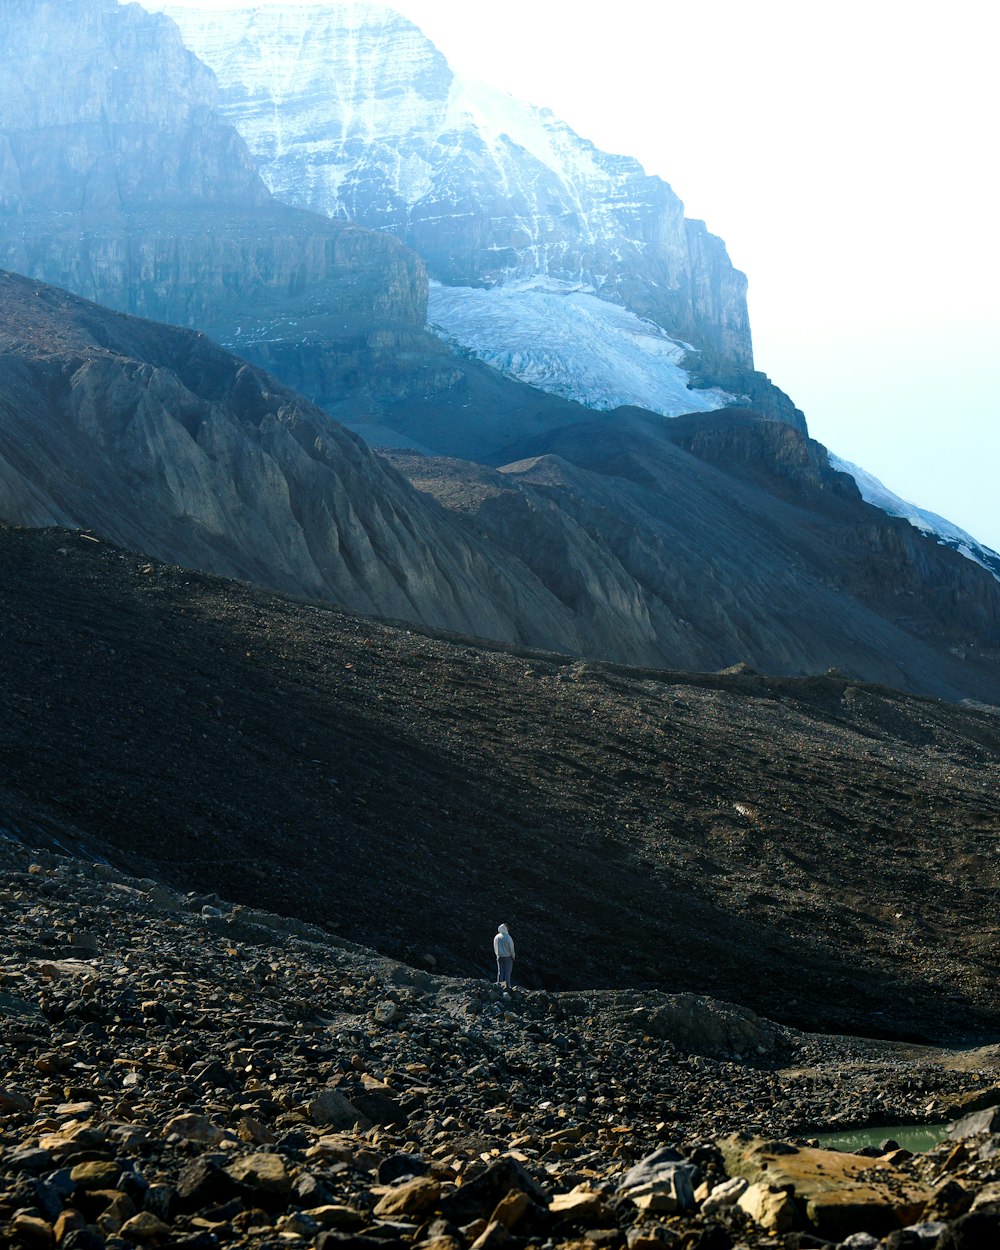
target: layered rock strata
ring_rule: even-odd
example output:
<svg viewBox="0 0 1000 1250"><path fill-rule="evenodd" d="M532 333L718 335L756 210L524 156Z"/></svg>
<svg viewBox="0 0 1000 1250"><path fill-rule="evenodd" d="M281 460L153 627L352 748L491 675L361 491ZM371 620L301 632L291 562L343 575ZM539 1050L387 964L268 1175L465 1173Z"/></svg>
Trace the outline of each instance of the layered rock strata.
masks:
<svg viewBox="0 0 1000 1250"><path fill-rule="evenodd" d="M298 336L300 324L323 322L328 371L340 372L344 390L366 386L357 376L357 351L386 327L420 328L426 316L426 275L420 261L392 238L289 207L272 199L238 133L217 114L215 76L184 47L171 20L113 0L80 0L58 5L39 0L0 0L0 266L63 287L122 311L205 330L217 337L248 343Z"/></svg>

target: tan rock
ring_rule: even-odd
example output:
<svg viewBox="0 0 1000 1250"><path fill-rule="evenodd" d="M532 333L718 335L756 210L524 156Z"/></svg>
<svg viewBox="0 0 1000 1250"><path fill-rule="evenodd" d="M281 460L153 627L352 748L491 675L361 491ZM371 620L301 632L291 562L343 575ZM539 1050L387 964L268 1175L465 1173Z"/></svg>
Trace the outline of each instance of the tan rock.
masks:
<svg viewBox="0 0 1000 1250"><path fill-rule="evenodd" d="M98 1104L93 1101L82 1101L78 1102L70 1102L59 1104L55 1109L55 1115L62 1119L73 1119L77 1120L92 1117L98 1110Z"/></svg>
<svg viewBox="0 0 1000 1250"><path fill-rule="evenodd" d="M354 1207L340 1204L328 1204L318 1207L308 1209L305 1213L315 1220L320 1227L325 1230L351 1230L362 1227L366 1218L365 1213Z"/></svg>
<svg viewBox="0 0 1000 1250"><path fill-rule="evenodd" d="M665 1180L655 1180L632 1188L626 1196L644 1213L673 1213L681 1208L673 1184Z"/></svg>
<svg viewBox="0 0 1000 1250"><path fill-rule="evenodd" d="M497 1205L492 1214L491 1221L500 1223L509 1229L513 1229L526 1212L530 1204L530 1200L526 1194L517 1190L510 1190Z"/></svg>
<svg viewBox="0 0 1000 1250"><path fill-rule="evenodd" d="M745 1136L733 1136L719 1142L729 1175L793 1191L820 1236L839 1241L855 1232L867 1231L879 1236L919 1220L931 1194L929 1189L905 1177L880 1159L807 1147L797 1147Z"/></svg>
<svg viewBox="0 0 1000 1250"><path fill-rule="evenodd" d="M322 1231L316 1221L306 1213L301 1211L294 1211L280 1218L277 1223L277 1227L281 1233L290 1235L297 1238L311 1239Z"/></svg>
<svg viewBox="0 0 1000 1250"><path fill-rule="evenodd" d="M419 1216L432 1209L437 1203L440 1197L440 1183L427 1176L419 1177L395 1187L383 1196L374 1208L374 1213L377 1217L390 1219L402 1216Z"/></svg>
<svg viewBox="0 0 1000 1250"><path fill-rule="evenodd" d="M127 1220L121 1229L121 1237L140 1245L153 1244L165 1241L171 1236L171 1228L151 1212L141 1212Z"/></svg>
<svg viewBox="0 0 1000 1250"><path fill-rule="evenodd" d="M470 1250L494 1250L505 1245L511 1238L511 1232L506 1226L498 1221L490 1221L482 1232L472 1243Z"/></svg>
<svg viewBox="0 0 1000 1250"><path fill-rule="evenodd" d="M69 1233L86 1227L86 1222L80 1212L72 1208L65 1208L57 1218L54 1228L55 1239L57 1243L61 1243Z"/></svg>
<svg viewBox="0 0 1000 1250"><path fill-rule="evenodd" d="M767 1231L774 1234L780 1234L792 1230L796 1222L796 1212L794 1200L788 1192L770 1185L758 1182L749 1186L737 1200L737 1205L749 1215L758 1224Z"/></svg>
<svg viewBox="0 0 1000 1250"><path fill-rule="evenodd" d="M702 1200L702 1214L708 1216L717 1214L726 1207L735 1205L748 1187L748 1182L742 1177L731 1178L712 1188L706 1198Z"/></svg>
<svg viewBox="0 0 1000 1250"><path fill-rule="evenodd" d="M241 1141L262 1145L275 1143L276 1139L274 1132L259 1121L249 1116L243 1116L236 1125L236 1132Z"/></svg>
<svg viewBox="0 0 1000 1250"><path fill-rule="evenodd" d="M225 1135L222 1129L204 1116L191 1113L187 1113L172 1118L164 1127L164 1136L175 1135L185 1140L210 1145L217 1145L222 1141Z"/></svg>
<svg viewBox="0 0 1000 1250"><path fill-rule="evenodd" d="M312 1161L333 1162L345 1162L361 1171L371 1171L378 1167L382 1157L361 1144L357 1138L343 1134L322 1137L306 1151L306 1158Z"/></svg>
<svg viewBox="0 0 1000 1250"><path fill-rule="evenodd" d="M71 1169L70 1178L75 1188L84 1191L107 1190L114 1189L122 1170L116 1162L95 1160L78 1164Z"/></svg>
<svg viewBox="0 0 1000 1250"><path fill-rule="evenodd" d="M584 1183L566 1193L554 1195L548 1208L552 1215L564 1218L575 1218L598 1217L603 1214L605 1203L604 1195L591 1189Z"/></svg>
<svg viewBox="0 0 1000 1250"><path fill-rule="evenodd" d="M240 1157L226 1168L228 1175L239 1184L252 1190L257 1194L262 1194L274 1197L282 1197L288 1194L291 1188L291 1181L282 1158L277 1154L261 1152Z"/></svg>
<svg viewBox="0 0 1000 1250"><path fill-rule="evenodd" d="M100 1216L100 1225L105 1232L111 1234L117 1233L124 1224L128 1220L136 1214L136 1208L134 1202L124 1193L120 1191L96 1191L95 1198L107 1198L107 1202Z"/></svg>
<svg viewBox="0 0 1000 1250"><path fill-rule="evenodd" d="M54 1232L52 1226L45 1220L26 1214L19 1214L14 1217L12 1224L12 1229L18 1240L28 1246L39 1248L45 1248L54 1246Z"/></svg>

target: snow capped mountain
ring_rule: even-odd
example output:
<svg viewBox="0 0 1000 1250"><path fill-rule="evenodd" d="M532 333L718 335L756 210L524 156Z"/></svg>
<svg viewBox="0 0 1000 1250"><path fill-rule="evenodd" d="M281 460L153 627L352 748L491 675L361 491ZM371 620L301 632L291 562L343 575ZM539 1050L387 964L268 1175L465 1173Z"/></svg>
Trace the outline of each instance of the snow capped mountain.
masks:
<svg viewBox="0 0 1000 1250"><path fill-rule="evenodd" d="M1000 554L982 544L967 532L940 516L905 500L893 492L871 473L830 453L829 460L832 467L853 477L865 501L893 516L902 518L937 542L954 550L985 568L1000 581Z"/></svg>
<svg viewBox="0 0 1000 1250"><path fill-rule="evenodd" d="M382 5L363 3L299 4L214 10L198 7L193 0L173 0L162 9L177 22L186 45L216 72L222 113L244 137L268 187L282 200L396 235L421 255L433 280L429 308L431 326L444 340L511 377L598 410L633 404L666 415L712 410L736 401L805 431L803 415L753 368L744 276L733 268L723 244L699 222L689 221L673 189L628 157L603 153L550 112L460 77L414 24ZM857 481L864 497L1000 576L1000 557L947 521L901 500L865 471L830 458ZM379 427L378 438L391 443L395 430ZM691 387L690 369L697 369L701 386Z"/></svg>
<svg viewBox="0 0 1000 1250"><path fill-rule="evenodd" d="M667 416L722 408L735 397L716 389L696 390L689 387L689 374L680 366L688 346L669 337L661 328L621 307L600 300L592 292L548 279L507 283L490 289L431 285L429 303L430 328L502 372L542 390L602 411L631 404Z"/></svg>
<svg viewBox="0 0 1000 1250"><path fill-rule="evenodd" d="M744 276L732 267L723 244L700 223L684 219L683 204L664 181L647 175L635 159L603 153L553 115L495 90L460 79L416 26L388 9L369 4L295 5L215 11L174 3L164 9L179 25L186 44L215 70L220 82L222 111L246 139L271 190L283 200L397 234L424 258L432 277L452 285L489 286L542 275L590 287L600 298L619 304L731 366L753 368Z"/></svg>

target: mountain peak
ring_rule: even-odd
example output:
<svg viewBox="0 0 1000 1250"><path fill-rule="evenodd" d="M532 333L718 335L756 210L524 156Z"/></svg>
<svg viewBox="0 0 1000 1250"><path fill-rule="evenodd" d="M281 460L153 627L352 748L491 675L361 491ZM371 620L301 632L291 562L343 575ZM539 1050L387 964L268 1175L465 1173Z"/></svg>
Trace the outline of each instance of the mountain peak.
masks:
<svg viewBox="0 0 1000 1250"><path fill-rule="evenodd" d="M209 12L168 4L188 46L219 75L222 110L245 138L271 191L289 202L397 235L425 259L431 276L451 286L491 286L538 275L588 285L603 299L624 306L717 359L746 370L753 366L744 277L733 268L723 244L700 223L685 219L683 204L668 184L646 174L637 160L602 152L551 113L455 74L439 51L412 23L382 6L350 5L320 10L303 5Z"/></svg>

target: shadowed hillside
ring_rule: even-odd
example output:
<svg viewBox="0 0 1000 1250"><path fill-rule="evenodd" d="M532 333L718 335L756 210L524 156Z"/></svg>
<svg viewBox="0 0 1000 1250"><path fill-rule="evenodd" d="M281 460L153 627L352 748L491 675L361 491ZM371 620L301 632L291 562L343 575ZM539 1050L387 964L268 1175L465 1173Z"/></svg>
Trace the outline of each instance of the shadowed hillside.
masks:
<svg viewBox="0 0 1000 1250"><path fill-rule="evenodd" d="M144 875L318 921L343 935L418 962L431 955L440 971L481 972L490 964L490 935L502 917L518 935L522 978L550 986L644 985L714 994L808 1027L949 1037L995 1027L997 940L992 852L1000 825L1000 723L995 714L923 700L833 677L803 680L631 670L419 633L146 561L74 532L0 529L0 681L6 712L0 723L0 825L31 843L47 838Z"/></svg>

